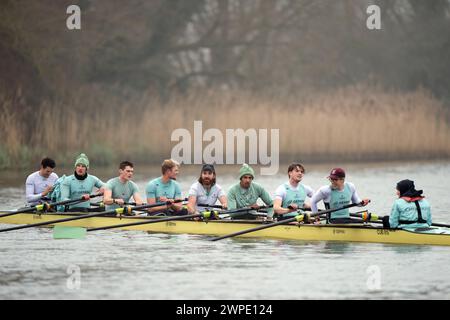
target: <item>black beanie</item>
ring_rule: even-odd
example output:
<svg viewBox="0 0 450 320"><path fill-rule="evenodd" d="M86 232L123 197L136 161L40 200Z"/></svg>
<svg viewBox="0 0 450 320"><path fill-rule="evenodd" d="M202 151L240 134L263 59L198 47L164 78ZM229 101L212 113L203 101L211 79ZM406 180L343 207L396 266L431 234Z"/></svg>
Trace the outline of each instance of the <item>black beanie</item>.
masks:
<svg viewBox="0 0 450 320"><path fill-rule="evenodd" d="M416 190L415 187L414 181L412 181L407 179L401 181L397 183L397 189L400 193L400 197L418 197L422 195L423 191L421 190Z"/></svg>

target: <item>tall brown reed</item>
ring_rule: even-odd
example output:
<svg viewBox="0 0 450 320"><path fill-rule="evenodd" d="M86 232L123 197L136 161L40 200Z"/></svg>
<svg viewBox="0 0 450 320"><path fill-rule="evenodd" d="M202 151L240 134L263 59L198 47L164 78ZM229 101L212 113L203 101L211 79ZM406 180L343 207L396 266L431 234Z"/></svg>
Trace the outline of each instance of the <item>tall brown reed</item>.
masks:
<svg viewBox="0 0 450 320"><path fill-rule="evenodd" d="M34 151L30 153L34 157L49 155L71 162L74 155L80 151L93 153L99 158L108 151L111 162L124 157L140 162L159 161L170 156L170 152L175 143L170 141L172 130L184 127L192 132L194 120L203 120L203 129L214 128L222 130L240 128L244 129L255 128L280 129L280 151L282 160L360 160L429 159L440 157L450 158L450 127L447 121L449 112L426 91L419 90L411 93L390 93L373 87L351 87L328 92L312 92L294 97L263 97L241 92L223 92L211 91L172 98L170 102L163 104L149 96L137 97L127 102L104 94L99 100L99 91L84 89L76 99L68 99L64 102L44 102L33 120L41 124L31 134L23 121L18 121L17 113L9 100L1 101L0 127L1 145L13 162L18 157L19 147L25 145Z"/></svg>

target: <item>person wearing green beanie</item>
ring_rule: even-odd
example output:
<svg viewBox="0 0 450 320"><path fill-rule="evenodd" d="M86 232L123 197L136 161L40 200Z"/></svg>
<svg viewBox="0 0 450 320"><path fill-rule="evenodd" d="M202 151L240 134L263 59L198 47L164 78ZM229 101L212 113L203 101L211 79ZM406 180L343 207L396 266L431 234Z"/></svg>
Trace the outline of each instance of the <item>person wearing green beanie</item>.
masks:
<svg viewBox="0 0 450 320"><path fill-rule="evenodd" d="M243 164L239 171L239 178L240 182L231 187L228 193L228 208L229 210L242 208L246 207L250 207L257 210L261 207L257 203L258 199L262 200L266 206L273 206L273 201L269 193L261 186L253 181L255 176L253 168L247 164ZM269 210L268 215L272 215L274 210Z"/></svg>
<svg viewBox="0 0 450 320"><path fill-rule="evenodd" d="M243 176L248 175L252 177L253 180L254 178L254 172L253 168L249 166L250 165L244 163L240 169L239 172L239 180L241 180Z"/></svg>
<svg viewBox="0 0 450 320"><path fill-rule="evenodd" d="M78 165L82 165L88 169L89 169L89 160L87 156L83 153L81 153L77 158L75 162L75 169Z"/></svg>
<svg viewBox="0 0 450 320"><path fill-rule="evenodd" d="M100 179L93 175L88 174L88 171L90 163L88 158L83 152L75 159L75 170L74 174L65 178L61 185L61 196L62 200L72 200L88 196L93 193L95 187L99 189L96 193L103 194L105 190L106 186ZM85 201L83 202L74 204L68 207L68 211L86 212L90 211L90 201Z"/></svg>

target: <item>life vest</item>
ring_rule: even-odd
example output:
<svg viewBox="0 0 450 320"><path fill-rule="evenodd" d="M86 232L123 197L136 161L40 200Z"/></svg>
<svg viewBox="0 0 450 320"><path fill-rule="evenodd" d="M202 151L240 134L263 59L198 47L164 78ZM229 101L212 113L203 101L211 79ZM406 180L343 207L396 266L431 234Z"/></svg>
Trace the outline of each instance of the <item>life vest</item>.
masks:
<svg viewBox="0 0 450 320"><path fill-rule="evenodd" d="M417 220L413 221L403 220L399 220L399 224L404 224L409 225L407 224L422 223L427 223L427 221L423 219L422 215L422 211L419 202L421 200L425 198L423 197L413 197L415 198L407 197L402 197L400 198L408 202L414 202L416 206L418 216Z"/></svg>
<svg viewBox="0 0 450 320"><path fill-rule="evenodd" d="M298 207L300 209L304 207L304 205L306 197L306 192L305 187L301 184L299 184L299 186L297 190L293 190L289 184L285 182L284 187L286 192L286 196L283 200L282 205L283 208L288 208L289 204L295 203Z"/></svg>

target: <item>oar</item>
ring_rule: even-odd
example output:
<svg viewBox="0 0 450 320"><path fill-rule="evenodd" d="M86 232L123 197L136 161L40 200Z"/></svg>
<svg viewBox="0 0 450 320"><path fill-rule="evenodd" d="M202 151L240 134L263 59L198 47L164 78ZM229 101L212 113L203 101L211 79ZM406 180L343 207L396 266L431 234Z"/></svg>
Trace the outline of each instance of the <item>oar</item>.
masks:
<svg viewBox="0 0 450 320"><path fill-rule="evenodd" d="M213 213L209 211L205 211L200 213L188 215L168 217L159 219L154 219L147 221L141 221L129 223L113 225L104 227L93 228L87 230L88 232L100 230L104 230L127 227L143 225L171 221L184 220L196 218L201 217L205 219L209 219ZM252 209L250 208L242 208L240 209L230 210L223 213L229 214L233 213L234 214L239 213L243 214Z"/></svg>
<svg viewBox="0 0 450 320"><path fill-rule="evenodd" d="M223 209L223 206L221 205L215 205L201 204L197 204L198 207L212 208Z"/></svg>
<svg viewBox="0 0 450 320"><path fill-rule="evenodd" d="M221 205L215 205L201 204L197 204L198 207L212 208L223 209L223 206ZM259 209L254 209L252 210L256 210L268 208L272 208L273 206L274 205L271 205L267 206L260 206ZM248 207L251 209L253 208Z"/></svg>
<svg viewBox="0 0 450 320"><path fill-rule="evenodd" d="M172 205L170 204L180 202L184 201L180 199L173 202L160 202L158 203L132 207L123 207L112 210L84 215L66 218L44 222L37 223L28 225L23 225L2 229L1 228L0 232L3 232L23 229L54 224L72 221L111 214L115 213L120 215L124 213L130 213L134 210L146 209L156 207L167 205Z"/></svg>
<svg viewBox="0 0 450 320"><path fill-rule="evenodd" d="M224 218L235 218L241 216L245 213L249 213L250 211L254 211L271 208L273 206L260 206L259 209L255 209L250 207L246 207L238 209L235 209L223 211L219 211L218 213L224 215L229 215L226 217L221 217ZM253 215L258 216L263 216L263 215L253 214ZM264 215L265 216L266 216L265 214Z"/></svg>
<svg viewBox="0 0 450 320"><path fill-rule="evenodd" d="M304 221L305 214L300 214L295 217L268 224L241 231L211 239L211 241L216 241L245 234L265 229L284 224L287 224L295 221L300 222ZM308 219L313 217L322 215L349 208L360 205L362 203L354 203L338 208L331 209L315 213L307 214Z"/></svg>
<svg viewBox="0 0 450 320"><path fill-rule="evenodd" d="M349 214L353 217L355 217L362 218L364 222L382 223L380 224L384 223L382 221L385 217L389 217L387 216L379 216L375 214L367 212L357 213L353 213ZM432 223L432 226L450 228L450 225L441 223Z"/></svg>
<svg viewBox="0 0 450 320"><path fill-rule="evenodd" d="M52 203L44 203L30 207L13 211L3 214L0 215L0 218L14 215L22 213L34 212L35 211L40 212L48 210L53 207L64 205L72 204L77 202L81 202L88 201L89 199L101 196L101 194L92 194L94 195L89 195L89 197L83 197L76 199L72 200L68 200Z"/></svg>

